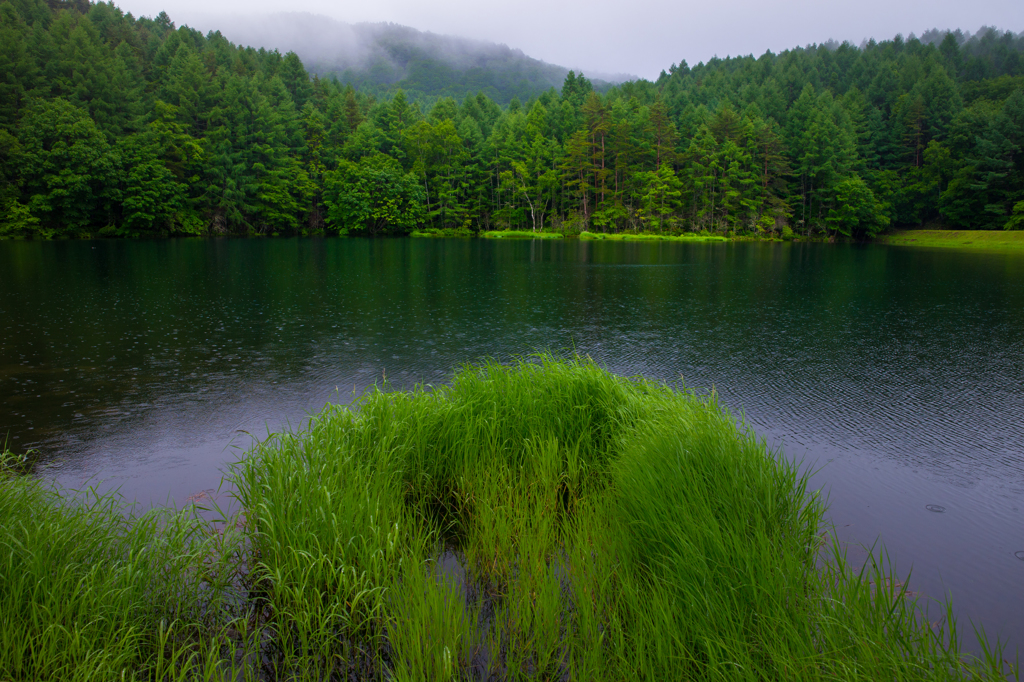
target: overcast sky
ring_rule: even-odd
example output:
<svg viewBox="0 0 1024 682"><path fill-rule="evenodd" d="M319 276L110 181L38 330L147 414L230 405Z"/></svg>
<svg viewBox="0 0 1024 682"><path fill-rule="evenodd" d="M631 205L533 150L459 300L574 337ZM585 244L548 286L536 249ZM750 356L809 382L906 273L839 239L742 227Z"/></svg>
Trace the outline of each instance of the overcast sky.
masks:
<svg viewBox="0 0 1024 682"><path fill-rule="evenodd" d="M830 39L858 44L865 38L884 39L934 28L960 28L973 32L984 24L1019 32L1024 31L1024 0L788 0L784 3L759 0L617 0L516 0L496 3L483 0L334 0L219 0L114 0L119 7L138 16L153 16L164 9L175 22L208 31L209 13L313 12L349 22L386 21L407 25L417 29L503 43L542 60L571 68L609 73L627 73L654 79L661 70L684 59L691 65L718 55L758 54ZM220 26L226 37L231 39L230 26Z"/></svg>

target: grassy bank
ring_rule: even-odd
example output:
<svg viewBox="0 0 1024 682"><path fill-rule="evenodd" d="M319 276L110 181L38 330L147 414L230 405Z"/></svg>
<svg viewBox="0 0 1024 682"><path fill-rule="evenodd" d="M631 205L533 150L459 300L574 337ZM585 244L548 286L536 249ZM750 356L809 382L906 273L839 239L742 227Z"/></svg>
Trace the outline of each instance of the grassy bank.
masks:
<svg viewBox="0 0 1024 682"><path fill-rule="evenodd" d="M647 381L613 376L586 360L559 361L543 357L509 366L488 364L463 369L447 386L365 394L356 410L330 405L301 432L271 437L237 465L235 475L245 519L236 535L218 533L186 514L148 515L127 520L111 502L61 504L35 482L9 479L0 495L0 559L5 577L0 590L0 667L18 678L71 679L79 668L127 679L216 679L241 666L249 679L536 680L1004 679L998 656L968 662L959 652L955 631L932 629L894 579L876 564L855 572L821 535L823 506L794 467L743 430L710 398L702 398Z"/></svg>
<svg viewBox="0 0 1024 682"><path fill-rule="evenodd" d="M560 239L566 236L556 232L535 232L527 230L497 230L473 232L467 228L425 228L419 230L415 230L410 233L410 237L425 238L475 237L494 239Z"/></svg>
<svg viewBox="0 0 1024 682"><path fill-rule="evenodd" d="M554 232L519 230L494 230L490 231L480 231L479 236L483 238L498 239L561 239L566 237L562 233Z"/></svg>
<svg viewBox="0 0 1024 682"><path fill-rule="evenodd" d="M473 237L477 234L467 228L424 228L411 231L409 237L420 238L439 238L462 237Z"/></svg>
<svg viewBox="0 0 1024 682"><path fill-rule="evenodd" d="M996 251L1024 251L1024 231L982 230L907 230L879 236L876 241L886 244Z"/></svg>
<svg viewBox="0 0 1024 682"><path fill-rule="evenodd" d="M685 233L677 235L670 235L647 233L630 233L626 232L613 234L601 233L582 232L579 239L615 241L671 241L694 242L719 242L730 241L729 237L718 235L712 235L704 233Z"/></svg>

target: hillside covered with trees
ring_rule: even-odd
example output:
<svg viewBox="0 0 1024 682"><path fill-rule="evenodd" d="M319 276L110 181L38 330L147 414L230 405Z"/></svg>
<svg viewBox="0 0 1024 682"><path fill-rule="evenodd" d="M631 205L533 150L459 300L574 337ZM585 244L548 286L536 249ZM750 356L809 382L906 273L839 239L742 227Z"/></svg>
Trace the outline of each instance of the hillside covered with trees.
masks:
<svg viewBox="0 0 1024 682"><path fill-rule="evenodd" d="M505 45L419 31L410 27L388 23L362 23L350 24L314 14L287 12L269 15L211 17L206 22L228 35L237 43L297 53L309 72L321 78L333 78L366 94L388 97L401 88L409 98L429 105L446 96L463 99L481 92L499 104L507 105L514 97L524 101L541 94L552 87L561 87L569 69L540 61ZM606 92L611 82L595 81L596 89ZM630 80L629 76L619 76L615 82Z"/></svg>
<svg viewBox="0 0 1024 682"><path fill-rule="evenodd" d="M562 85L526 102L514 99L504 108L484 93L462 98L414 99L401 91L379 98L331 78L311 77L297 55L234 45L224 35L176 27L169 17L135 18L107 2L4 0L0 10L0 236L32 238L228 234L401 234L419 228L471 231L487 228L671 232L692 231L867 238L890 226L936 224L981 229L1024 229L1024 36L987 30L969 38L961 33L930 32L919 39L818 46L672 67L655 82L633 80L599 95L587 78L570 72Z"/></svg>

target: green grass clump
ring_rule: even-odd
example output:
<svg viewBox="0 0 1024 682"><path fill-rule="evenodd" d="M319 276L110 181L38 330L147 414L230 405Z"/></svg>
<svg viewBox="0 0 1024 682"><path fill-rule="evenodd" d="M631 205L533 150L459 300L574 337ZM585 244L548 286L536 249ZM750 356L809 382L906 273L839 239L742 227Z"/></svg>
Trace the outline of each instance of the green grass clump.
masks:
<svg viewBox="0 0 1024 682"><path fill-rule="evenodd" d="M90 496L64 501L51 487L7 470L0 477L0 679L45 680L193 679L221 656L220 645L211 648L204 639L223 610L230 567L214 559L218 543L192 515L157 511L134 517L114 496ZM15 459L5 452L5 466Z"/></svg>
<svg viewBox="0 0 1024 682"><path fill-rule="evenodd" d="M823 552L823 506L794 467L738 425L715 401L642 380L615 377L585 359L562 362L546 357L509 366L486 364L459 371L449 385L402 392L373 391L358 401L358 409L329 406L302 433L275 436L239 466L240 497L253 526L254 580L264 591L268 632L273 633L276 678L315 669L317 678L354 676L401 679L779 679L1002 679L998 654L971 664L959 653L955 631L937 632L917 614L914 603L878 563L854 573L838 552Z"/></svg>
<svg viewBox="0 0 1024 682"><path fill-rule="evenodd" d="M1024 231L982 230L904 230L885 235L881 235L877 238L880 243L901 245L935 247L985 251L1015 251L1024 250Z"/></svg>
<svg viewBox="0 0 1024 682"><path fill-rule="evenodd" d="M187 513L133 516L109 499L60 502L52 492L23 477L0 481L0 669L19 679L96 679L409 680L888 680L1003 679L1017 670L1003 664L998 648L979 661L961 655L952 618L944 632L932 628L881 562L854 572L823 535L823 505L796 468L749 433L714 400L645 380L616 377L585 359L560 360L544 355L505 366L491 363L465 367L446 385L399 392L373 389L351 406L329 405L300 432L273 435L237 464L233 477L242 511L237 539L224 538Z"/></svg>
<svg viewBox="0 0 1024 682"><path fill-rule="evenodd" d="M474 236L474 232L467 227L447 228L441 228L427 227L414 230L410 233L411 237L441 238L456 237L469 237Z"/></svg>

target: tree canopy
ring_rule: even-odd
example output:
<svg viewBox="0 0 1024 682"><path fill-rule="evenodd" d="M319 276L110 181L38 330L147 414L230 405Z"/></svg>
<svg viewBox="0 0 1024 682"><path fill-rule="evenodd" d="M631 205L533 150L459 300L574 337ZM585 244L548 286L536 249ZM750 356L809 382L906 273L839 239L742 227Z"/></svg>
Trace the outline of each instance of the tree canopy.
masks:
<svg viewBox="0 0 1024 682"><path fill-rule="evenodd" d="M889 226L934 224L981 229L1022 229L1024 190L1024 37L988 30L976 36L936 32L861 46L835 43L671 67L655 81L632 81L599 93L584 75L570 72L561 87L501 107L485 91L455 99L442 93L371 92L309 73L297 55L234 45L218 32L203 35L167 17L135 18L110 3L3 0L0 17L0 236L47 238L99 234L119 236L190 234L403 234L417 228L635 231L821 235L867 239Z"/></svg>

